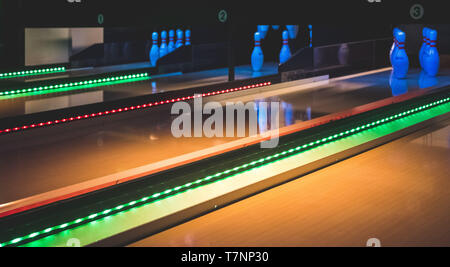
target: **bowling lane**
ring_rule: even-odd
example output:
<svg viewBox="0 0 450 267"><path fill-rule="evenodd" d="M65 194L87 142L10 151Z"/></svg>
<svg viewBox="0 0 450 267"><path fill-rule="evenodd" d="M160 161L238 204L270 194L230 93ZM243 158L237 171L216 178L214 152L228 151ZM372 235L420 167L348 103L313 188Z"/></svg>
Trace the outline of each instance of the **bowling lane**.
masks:
<svg viewBox="0 0 450 267"><path fill-rule="evenodd" d="M450 234L448 226L450 218L450 181L447 176L450 171L450 121L446 121L331 166L203 216L130 245L134 247L151 246L219 246L228 247L253 246L365 246L369 238L378 238L383 246L450 246Z"/></svg>
<svg viewBox="0 0 450 267"><path fill-rule="evenodd" d="M137 72L141 69L147 69L152 67L149 62L139 62L135 63L116 65L97 67L91 67L79 68L67 69L62 72L49 73L41 75L36 75L19 77L9 78L12 80L26 83L36 81L50 80L58 78L70 78L81 77L89 75L102 74L112 72L116 72L132 70L136 70Z"/></svg>
<svg viewBox="0 0 450 267"><path fill-rule="evenodd" d="M121 115L116 115L105 120L92 120L82 121L69 125L63 125L41 131L36 129L36 136L30 132L24 135L12 135L0 139L0 167L3 174L0 180L0 203L5 203L53 190L143 166L235 140L235 138L191 138L175 139L171 133L171 123L174 118L170 114L170 106L162 106L154 109ZM281 101L283 117L281 127L312 119L389 97L393 94L389 84L389 71L332 81L328 84L304 90L296 90L297 87L287 88L289 92L276 90L237 98L235 101ZM414 79L419 77L418 72L415 76L411 75L411 91L421 90ZM441 76L440 85L450 84L449 77Z"/></svg>
<svg viewBox="0 0 450 267"><path fill-rule="evenodd" d="M224 68L212 70L202 71L184 74L180 72L164 74L151 75L151 79L142 81L97 87L33 95L26 95L25 97L9 96L0 96L0 118L4 118L8 117L66 108L90 104L99 103L145 95L154 94L189 88L201 87L220 83L224 83L228 81L228 69ZM236 67L236 79L242 79L255 78L263 76L273 75L278 73L278 66L274 63L266 63L260 73L254 74L249 66L242 66ZM89 70L78 71L85 75ZM93 69L91 75L100 71ZM60 74L69 76L72 74ZM142 73L138 71L135 73Z"/></svg>

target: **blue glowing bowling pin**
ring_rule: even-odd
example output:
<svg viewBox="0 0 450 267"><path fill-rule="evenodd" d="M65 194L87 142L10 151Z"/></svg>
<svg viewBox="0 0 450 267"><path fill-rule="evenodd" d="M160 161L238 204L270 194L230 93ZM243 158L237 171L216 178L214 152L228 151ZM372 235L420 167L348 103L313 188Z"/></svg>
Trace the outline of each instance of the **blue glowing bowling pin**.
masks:
<svg viewBox="0 0 450 267"><path fill-rule="evenodd" d="M185 44L186 46L191 45L191 32L188 28L188 30L186 30L185 35Z"/></svg>
<svg viewBox="0 0 450 267"><path fill-rule="evenodd" d="M183 40L184 34L182 30L177 30L177 41L175 47L178 48L182 47L183 45Z"/></svg>
<svg viewBox="0 0 450 267"><path fill-rule="evenodd" d="M424 69L429 76L435 76L438 74L440 66L440 59L439 54L437 48L437 36L438 34L436 30L430 30L429 33L429 46L427 50L425 52L423 57L423 61Z"/></svg>
<svg viewBox="0 0 450 267"><path fill-rule="evenodd" d="M289 35L289 39L293 39L292 40L296 39L297 36L299 31L299 26L297 25L286 25L286 27L288 31Z"/></svg>
<svg viewBox="0 0 450 267"><path fill-rule="evenodd" d="M153 45L150 51L150 56L149 56L151 64L151 65L155 67L157 62L159 58L159 54L158 39L158 33L154 32L152 35Z"/></svg>
<svg viewBox="0 0 450 267"><path fill-rule="evenodd" d="M398 44L397 51L394 52L392 62L393 60L393 73L395 78L400 79L406 78L406 76L409 70L409 59L405 49L406 39L406 35L403 31L399 31L397 35L399 37L397 38Z"/></svg>
<svg viewBox="0 0 450 267"><path fill-rule="evenodd" d="M429 40L428 36L429 32L430 29L426 27L423 30L423 43L420 50L419 55L419 59L421 68L424 69L423 61L423 57L425 52L427 49L429 44Z"/></svg>
<svg viewBox="0 0 450 267"><path fill-rule="evenodd" d="M168 53L171 53L176 49L175 44L175 32L174 30L170 30L169 33L169 38L168 49Z"/></svg>
<svg viewBox="0 0 450 267"><path fill-rule="evenodd" d="M161 41L160 52L159 57L161 58L168 54L167 37L167 33L166 31L162 31L161 36Z"/></svg>
<svg viewBox="0 0 450 267"><path fill-rule="evenodd" d="M259 31L254 34L255 45L251 58L251 60L252 68L254 72L258 72L262 69L264 61L264 56L263 52L261 48L261 39Z"/></svg>
<svg viewBox="0 0 450 267"><path fill-rule="evenodd" d="M289 45L289 35L288 31L284 31L282 35L283 39L283 43L282 48L280 54L280 64L282 64L289 60L291 56L291 53Z"/></svg>
<svg viewBox="0 0 450 267"><path fill-rule="evenodd" d="M401 31L397 28L395 28L393 32L394 42L390 51L390 58L391 66L393 63L393 56L396 52L398 47L398 42L397 40L398 36L398 32Z"/></svg>
<svg viewBox="0 0 450 267"><path fill-rule="evenodd" d="M260 34L260 36L261 40L265 39L269 30L270 26L268 25L258 25L258 31Z"/></svg>

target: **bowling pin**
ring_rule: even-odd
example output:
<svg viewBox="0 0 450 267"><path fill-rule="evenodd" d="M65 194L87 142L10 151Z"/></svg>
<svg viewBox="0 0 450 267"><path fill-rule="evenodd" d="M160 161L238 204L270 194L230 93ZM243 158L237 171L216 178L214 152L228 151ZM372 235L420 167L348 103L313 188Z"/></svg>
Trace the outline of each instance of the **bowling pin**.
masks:
<svg viewBox="0 0 450 267"><path fill-rule="evenodd" d="M186 46L191 45L191 32L190 30L186 30L185 35L185 44Z"/></svg>
<svg viewBox="0 0 450 267"><path fill-rule="evenodd" d="M289 60L291 56L291 53L289 45L289 35L288 31L284 31L282 35L283 39L283 45L280 54L280 64L282 64Z"/></svg>
<svg viewBox="0 0 450 267"><path fill-rule="evenodd" d="M293 39L292 40L296 39L299 31L299 26L297 25L286 25L286 27L288 31L289 35L289 39Z"/></svg>
<svg viewBox="0 0 450 267"><path fill-rule="evenodd" d="M154 32L152 36L153 44L153 45L150 51L150 59L151 65L155 67L159 58L159 54L158 39L158 33Z"/></svg>
<svg viewBox="0 0 450 267"><path fill-rule="evenodd" d="M272 29L278 31L280 29L280 25L272 25Z"/></svg>
<svg viewBox="0 0 450 267"><path fill-rule="evenodd" d="M393 56L397 50L398 44L397 37L398 39L398 32L401 31L397 28L394 28L393 35L394 38L394 42L390 51L390 58L391 66L393 63Z"/></svg>
<svg viewBox="0 0 450 267"><path fill-rule="evenodd" d="M169 33L169 40L168 49L168 53L172 53L175 49L175 32L174 30L170 30Z"/></svg>
<svg viewBox="0 0 450 267"><path fill-rule="evenodd" d="M175 46L177 47L175 48L179 48L183 46L183 40L184 34L182 30L177 30L177 41Z"/></svg>
<svg viewBox="0 0 450 267"><path fill-rule="evenodd" d="M400 79L406 78L406 76L409 70L409 59L405 49L406 38L406 34L400 30L397 34L398 39L397 37L398 45L397 49L398 50L393 53L393 73L395 78Z"/></svg>
<svg viewBox="0 0 450 267"><path fill-rule="evenodd" d="M256 32L254 35L255 45L251 58L251 60L252 68L254 72L258 72L262 69L264 61L264 57L263 52L261 48L261 37L259 32Z"/></svg>
<svg viewBox="0 0 450 267"><path fill-rule="evenodd" d="M439 54L437 48L437 36L438 34L436 30L430 30L428 34L429 38L429 46L428 48L425 52L423 58L424 69L428 75L434 77L438 74L440 66L440 59Z"/></svg>
<svg viewBox="0 0 450 267"><path fill-rule="evenodd" d="M168 54L167 37L167 33L166 31L162 31L161 36L161 40L160 52L159 57L161 58Z"/></svg>
<svg viewBox="0 0 450 267"><path fill-rule="evenodd" d="M421 68L424 69L423 61L423 57L426 50L429 44L429 40L428 35L430 29L426 27L423 30L423 43L420 50L419 55L419 59Z"/></svg>
<svg viewBox="0 0 450 267"><path fill-rule="evenodd" d="M260 34L260 36L261 40L265 39L269 30L269 25L258 25L258 31Z"/></svg>

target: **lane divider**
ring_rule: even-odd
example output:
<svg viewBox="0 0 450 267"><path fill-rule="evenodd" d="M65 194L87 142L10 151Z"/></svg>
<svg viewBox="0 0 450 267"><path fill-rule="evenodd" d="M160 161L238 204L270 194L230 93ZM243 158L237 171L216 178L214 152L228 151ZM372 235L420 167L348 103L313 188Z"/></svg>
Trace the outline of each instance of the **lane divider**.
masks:
<svg viewBox="0 0 450 267"><path fill-rule="evenodd" d="M20 89L0 92L0 97L19 97L24 95L41 93L57 91L68 91L72 90L103 86L115 84L132 82L150 79L151 78L148 73L138 73L140 74L135 74L116 76L105 78L93 79L82 81L74 82L70 82L52 85L33 87L34 88Z"/></svg>
<svg viewBox="0 0 450 267"><path fill-rule="evenodd" d="M4 73L0 73L0 79L6 79L20 77L43 75L55 73L61 73L66 72L66 68L64 67L55 67L51 68L35 69L23 71L16 71Z"/></svg>
<svg viewBox="0 0 450 267"><path fill-rule="evenodd" d="M3 129L0 129L0 135L8 134L31 129L46 127L61 124L68 123L76 121L89 119L99 117L103 117L116 114L121 113L145 109L162 105L176 103L176 102L192 100L192 99L200 97L205 97L219 95L246 90L260 87L269 86L273 83L270 82L266 82L264 83L254 84L236 88L230 89L221 90L203 94L190 96L181 97L170 99L165 99L163 100L145 104L132 106L118 108L101 112L92 113L88 114L82 114L78 115L45 122L38 122L26 125Z"/></svg>

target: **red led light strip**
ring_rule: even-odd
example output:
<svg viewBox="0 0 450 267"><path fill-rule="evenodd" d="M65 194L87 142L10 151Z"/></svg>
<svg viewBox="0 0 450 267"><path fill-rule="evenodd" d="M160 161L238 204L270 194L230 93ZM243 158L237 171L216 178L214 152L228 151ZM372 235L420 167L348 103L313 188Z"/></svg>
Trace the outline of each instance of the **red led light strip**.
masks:
<svg viewBox="0 0 450 267"><path fill-rule="evenodd" d="M132 106L105 111L96 113L80 115L47 122L35 123L28 125L0 130L0 135L38 128L66 123L92 118L99 117L103 117L108 115L112 115L125 112L145 109L162 105L185 101L200 97L206 97L224 94L256 88L267 86L271 85L271 82L262 83L246 86L240 87L232 89L221 90L213 92L184 97L176 98L168 100L154 102L141 105Z"/></svg>

